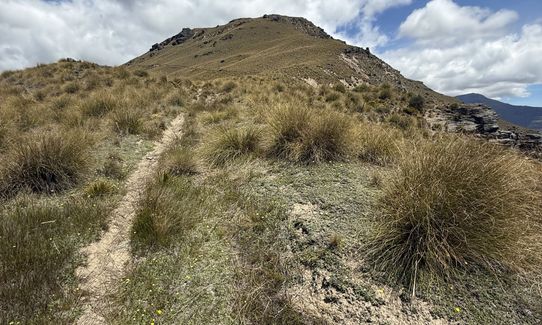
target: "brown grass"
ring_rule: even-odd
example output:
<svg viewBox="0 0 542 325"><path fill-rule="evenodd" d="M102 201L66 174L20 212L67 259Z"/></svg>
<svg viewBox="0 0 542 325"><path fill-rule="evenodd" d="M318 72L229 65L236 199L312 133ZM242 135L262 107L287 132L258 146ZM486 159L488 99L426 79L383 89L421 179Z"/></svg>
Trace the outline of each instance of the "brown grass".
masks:
<svg viewBox="0 0 542 325"><path fill-rule="evenodd" d="M89 150L92 139L87 135L79 132L62 133L53 131L45 133L26 136L10 147L0 166L0 193L7 195L13 194L26 189L36 192L53 192L67 189L78 183L84 176L88 170L90 162Z"/></svg>
<svg viewBox="0 0 542 325"><path fill-rule="evenodd" d="M348 158L352 152L355 144L352 130L352 124L349 118L343 114L328 110L315 110L301 104L299 105L278 105L270 114L268 120L271 135L268 147L268 152L271 156L304 163L334 161Z"/></svg>
<svg viewBox="0 0 542 325"><path fill-rule="evenodd" d="M384 271L393 278L415 289L416 282L424 275L445 277L457 271L475 265L492 271L538 269L542 265L531 262L540 258L540 238L533 240L535 234L540 231L542 195L537 183L540 179L532 163L512 152L483 142L456 137L444 137L431 142L420 141L405 151L395 175L384 186L384 193L380 203L382 214L376 221L376 229L370 244L368 258L378 269Z"/></svg>

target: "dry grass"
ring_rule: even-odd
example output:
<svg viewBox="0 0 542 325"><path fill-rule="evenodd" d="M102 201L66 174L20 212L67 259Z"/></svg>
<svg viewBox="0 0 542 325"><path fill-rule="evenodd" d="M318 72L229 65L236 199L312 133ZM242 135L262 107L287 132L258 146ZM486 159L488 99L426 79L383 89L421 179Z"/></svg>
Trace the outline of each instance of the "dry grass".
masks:
<svg viewBox="0 0 542 325"><path fill-rule="evenodd" d="M386 165L395 162L399 157L403 141L401 133L392 128L372 123L361 123L356 129L356 144L358 148L356 152L360 160L379 165Z"/></svg>
<svg viewBox="0 0 542 325"><path fill-rule="evenodd" d="M4 195L11 195L26 189L36 192L43 192L47 193L65 190L77 184L85 175L88 170L90 161L89 151L91 142L91 138L87 135L79 132L72 132L68 134L57 132L47 132L47 133L28 135L10 147L0 166L0 192Z"/></svg>
<svg viewBox="0 0 542 325"><path fill-rule="evenodd" d="M192 185L191 181L187 178L173 177L166 173L158 174L155 180L148 186L134 221L131 241L134 251L141 254L145 253L149 249L167 246L170 245L173 241L181 239L188 232L202 219L206 212L201 205L206 196L205 192L199 188Z"/></svg>
<svg viewBox="0 0 542 325"><path fill-rule="evenodd" d="M164 172L175 176L196 174L198 170L197 162L192 151L188 148L181 146L175 146L166 151L162 156L160 160L160 170Z"/></svg>
<svg viewBox="0 0 542 325"><path fill-rule="evenodd" d="M220 127L213 133L203 149L203 153L206 160L210 164L216 166L221 166L240 158L249 158L259 154L261 148L262 134L260 130L254 127Z"/></svg>
<svg viewBox="0 0 542 325"><path fill-rule="evenodd" d="M65 323L73 323L65 318L70 316L66 308L77 300L77 293L73 291L73 274L77 261L76 252L80 244L96 235L105 222L108 210L101 200L73 198L61 203L47 202L37 202L33 197L21 197L9 206L3 206L0 210L0 258L1 262L0 275L0 324L18 323L43 324L60 322Z"/></svg>
<svg viewBox="0 0 542 325"><path fill-rule="evenodd" d="M353 151L355 145L354 141L352 123L346 115L328 110L315 110L303 105L278 105L270 114L268 121L271 135L268 147L268 152L271 156L304 163L335 161L348 158Z"/></svg>
<svg viewBox="0 0 542 325"><path fill-rule="evenodd" d="M540 231L542 195L537 183L540 179L534 168L534 164L514 153L483 142L455 137L444 137L434 141L419 142L404 153L397 172L384 186L384 193L380 203L382 214L376 221L377 226L369 248L368 260L391 277L408 285L414 290L417 280L425 275L444 277L473 264L493 271L537 269L541 264L531 262L540 257L540 251L532 247L540 247L540 238L533 240L533 235Z"/></svg>
<svg viewBox="0 0 542 325"><path fill-rule="evenodd" d="M122 135L127 134L138 134L142 131L143 127L143 112L136 108L125 108L123 109L117 109L112 112L110 116L113 128L116 132Z"/></svg>
<svg viewBox="0 0 542 325"><path fill-rule="evenodd" d="M104 117L106 114L120 106L120 102L119 98L114 96L110 93L106 92L98 92L93 94L81 104L81 109L83 113L87 116L96 117Z"/></svg>

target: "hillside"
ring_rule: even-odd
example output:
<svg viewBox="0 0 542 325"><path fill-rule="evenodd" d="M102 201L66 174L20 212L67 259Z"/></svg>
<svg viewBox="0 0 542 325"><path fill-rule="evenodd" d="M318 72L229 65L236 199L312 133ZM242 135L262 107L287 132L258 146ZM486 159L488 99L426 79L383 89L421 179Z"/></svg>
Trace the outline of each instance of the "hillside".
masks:
<svg viewBox="0 0 542 325"><path fill-rule="evenodd" d="M9 324L387 324L541 324L542 311L542 164L513 147L488 142L504 135L517 137L498 128L494 112L481 105L464 105L406 78L370 53L335 40L305 19L271 15L260 18L235 20L224 26L187 30L153 46L151 51L117 68L69 59L0 75L0 324Z"/></svg>
<svg viewBox="0 0 542 325"><path fill-rule="evenodd" d="M505 103L485 97L483 95L471 93L465 95L457 96L458 99L468 104L483 104L495 110L500 117L506 121L517 125L523 127L535 130L542 131L542 108L538 107L522 106L518 106Z"/></svg>
<svg viewBox="0 0 542 325"><path fill-rule="evenodd" d="M180 33L152 46L151 50L126 64L135 69L143 68L155 72L195 79L206 80L218 77L255 75L286 79L314 81L320 84L325 84L342 82L348 85L368 84L376 86L386 83L399 90L424 95L429 101L450 102L454 100L432 91L420 82L406 79L396 70L372 54L369 50L348 45L342 41L333 39L322 30L304 18L291 17L276 15L266 15L260 18L246 18L234 20L225 25L212 28L183 29Z"/></svg>

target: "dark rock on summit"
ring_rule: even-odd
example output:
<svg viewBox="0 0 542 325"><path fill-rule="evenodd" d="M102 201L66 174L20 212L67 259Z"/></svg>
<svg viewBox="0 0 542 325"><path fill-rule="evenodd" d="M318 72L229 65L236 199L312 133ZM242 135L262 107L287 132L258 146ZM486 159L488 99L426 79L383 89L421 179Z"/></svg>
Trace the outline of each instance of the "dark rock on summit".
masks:
<svg viewBox="0 0 542 325"><path fill-rule="evenodd" d="M262 17L266 19L277 22L284 22L289 23L293 25L298 29L311 36L326 39L332 39L332 37L328 34L321 28L315 25L307 19L300 17L291 17L274 14L267 14Z"/></svg>
<svg viewBox="0 0 542 325"><path fill-rule="evenodd" d="M157 43L152 46L150 50L151 52L154 51L160 50L166 46L170 44L174 46L180 44L181 44L188 40L194 36L194 32L192 29L188 28L183 28L181 32L171 37L160 43Z"/></svg>

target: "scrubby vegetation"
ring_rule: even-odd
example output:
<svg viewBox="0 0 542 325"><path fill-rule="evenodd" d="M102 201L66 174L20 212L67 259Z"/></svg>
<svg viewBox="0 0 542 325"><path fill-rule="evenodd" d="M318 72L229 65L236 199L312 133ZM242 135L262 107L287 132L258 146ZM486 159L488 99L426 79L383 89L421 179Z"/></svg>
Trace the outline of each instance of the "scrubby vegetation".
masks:
<svg viewBox="0 0 542 325"><path fill-rule="evenodd" d="M462 136L453 137L427 131L422 116L432 101L387 84L361 84L352 89L344 84L310 85L298 80L254 76L200 81L181 80L129 68L107 68L83 62L62 61L56 64L2 74L0 112L0 188L3 197L0 212L0 323L74 323L84 294L79 293L75 269L86 261L78 250L99 236L122 196L127 177L175 115L184 114L182 133L160 157L148 157L158 165L144 189L130 233L132 265L120 283L109 288L111 304L102 312L110 323L194 323L297 324L347 322L410 322L427 323L436 318L467 323L486 323L502 319L515 323L535 323L542 311L535 288L540 284L542 187L541 166L516 152ZM404 288L416 293L428 302L414 312L407 296L396 297ZM497 275L505 291L487 286ZM343 301L348 301L352 314L345 313ZM442 295L432 287L455 292Z"/></svg>
<svg viewBox="0 0 542 325"><path fill-rule="evenodd" d="M542 197L534 164L519 155L480 141L453 137L442 137L431 141L418 142L404 154L394 175L384 186L384 193L381 201L382 215L376 219L377 227L370 245L368 259L387 274L413 288L418 280L426 276L449 276L460 269L483 267L492 272L503 272L513 270L538 269L540 260L540 242L536 239L540 234L542 223Z"/></svg>

